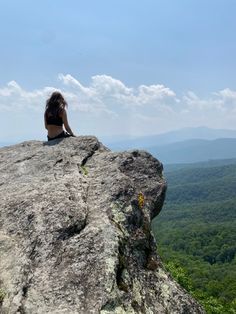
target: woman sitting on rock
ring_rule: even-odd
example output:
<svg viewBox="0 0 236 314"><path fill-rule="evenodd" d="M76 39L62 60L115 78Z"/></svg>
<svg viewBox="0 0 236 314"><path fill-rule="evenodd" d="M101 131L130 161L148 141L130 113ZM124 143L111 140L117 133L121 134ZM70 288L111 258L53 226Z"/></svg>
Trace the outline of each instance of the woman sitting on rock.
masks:
<svg viewBox="0 0 236 314"><path fill-rule="evenodd" d="M60 92L54 91L51 96L46 102L46 106L44 116L45 127L48 131L48 141L60 138L70 137L71 136L75 136L72 131L68 123L66 109L67 105L68 107L67 103L64 98ZM64 131L63 126L64 125L66 131Z"/></svg>

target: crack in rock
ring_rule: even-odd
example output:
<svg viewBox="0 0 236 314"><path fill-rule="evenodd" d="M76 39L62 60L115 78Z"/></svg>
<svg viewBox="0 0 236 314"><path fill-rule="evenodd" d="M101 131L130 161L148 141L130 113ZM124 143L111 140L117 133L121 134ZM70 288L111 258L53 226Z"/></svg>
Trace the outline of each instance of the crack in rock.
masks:
<svg viewBox="0 0 236 314"><path fill-rule="evenodd" d="M68 239L76 235L80 234L81 231L85 228L87 224L86 219L85 220L83 224L77 224L77 223L68 227L59 229L58 232L60 233L57 238L57 240L61 240L63 241Z"/></svg>

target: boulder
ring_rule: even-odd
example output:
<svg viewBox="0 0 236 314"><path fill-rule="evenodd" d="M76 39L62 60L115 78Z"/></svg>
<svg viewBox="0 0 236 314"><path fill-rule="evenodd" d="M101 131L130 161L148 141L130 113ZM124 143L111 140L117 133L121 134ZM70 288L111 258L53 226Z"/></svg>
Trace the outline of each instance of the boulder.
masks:
<svg viewBox="0 0 236 314"><path fill-rule="evenodd" d="M135 150L126 152L116 153L109 150L93 136L80 136L75 138L60 139L49 142L31 141L0 149L0 312L4 314L28 314L121 313L177 313L204 313L198 303L179 286L164 269L157 253L155 240L151 231L150 220L160 212L165 198L166 183L162 173L163 165L148 152Z"/></svg>

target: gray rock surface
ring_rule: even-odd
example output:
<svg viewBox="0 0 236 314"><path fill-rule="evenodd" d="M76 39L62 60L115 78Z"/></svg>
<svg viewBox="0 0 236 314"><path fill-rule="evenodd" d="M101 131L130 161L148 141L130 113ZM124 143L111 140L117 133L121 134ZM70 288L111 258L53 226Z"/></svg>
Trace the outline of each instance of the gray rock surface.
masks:
<svg viewBox="0 0 236 314"><path fill-rule="evenodd" d="M28 142L0 149L0 309L2 314L28 314L117 313L203 313L201 307L164 271L156 251L156 245L150 229L150 220L160 212L165 197L166 183L162 175L162 164L145 151L135 151L120 153L113 153L91 136L81 136L46 143L35 141Z"/></svg>

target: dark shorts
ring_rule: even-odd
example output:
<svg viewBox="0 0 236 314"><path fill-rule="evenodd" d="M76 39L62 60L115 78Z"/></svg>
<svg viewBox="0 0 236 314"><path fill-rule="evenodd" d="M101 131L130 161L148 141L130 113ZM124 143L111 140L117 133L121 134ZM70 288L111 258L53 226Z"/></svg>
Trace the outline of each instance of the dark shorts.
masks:
<svg viewBox="0 0 236 314"><path fill-rule="evenodd" d="M70 137L73 136L68 133L64 131L55 137L51 138L48 136L47 135L48 141L50 141L55 139L64 138Z"/></svg>

